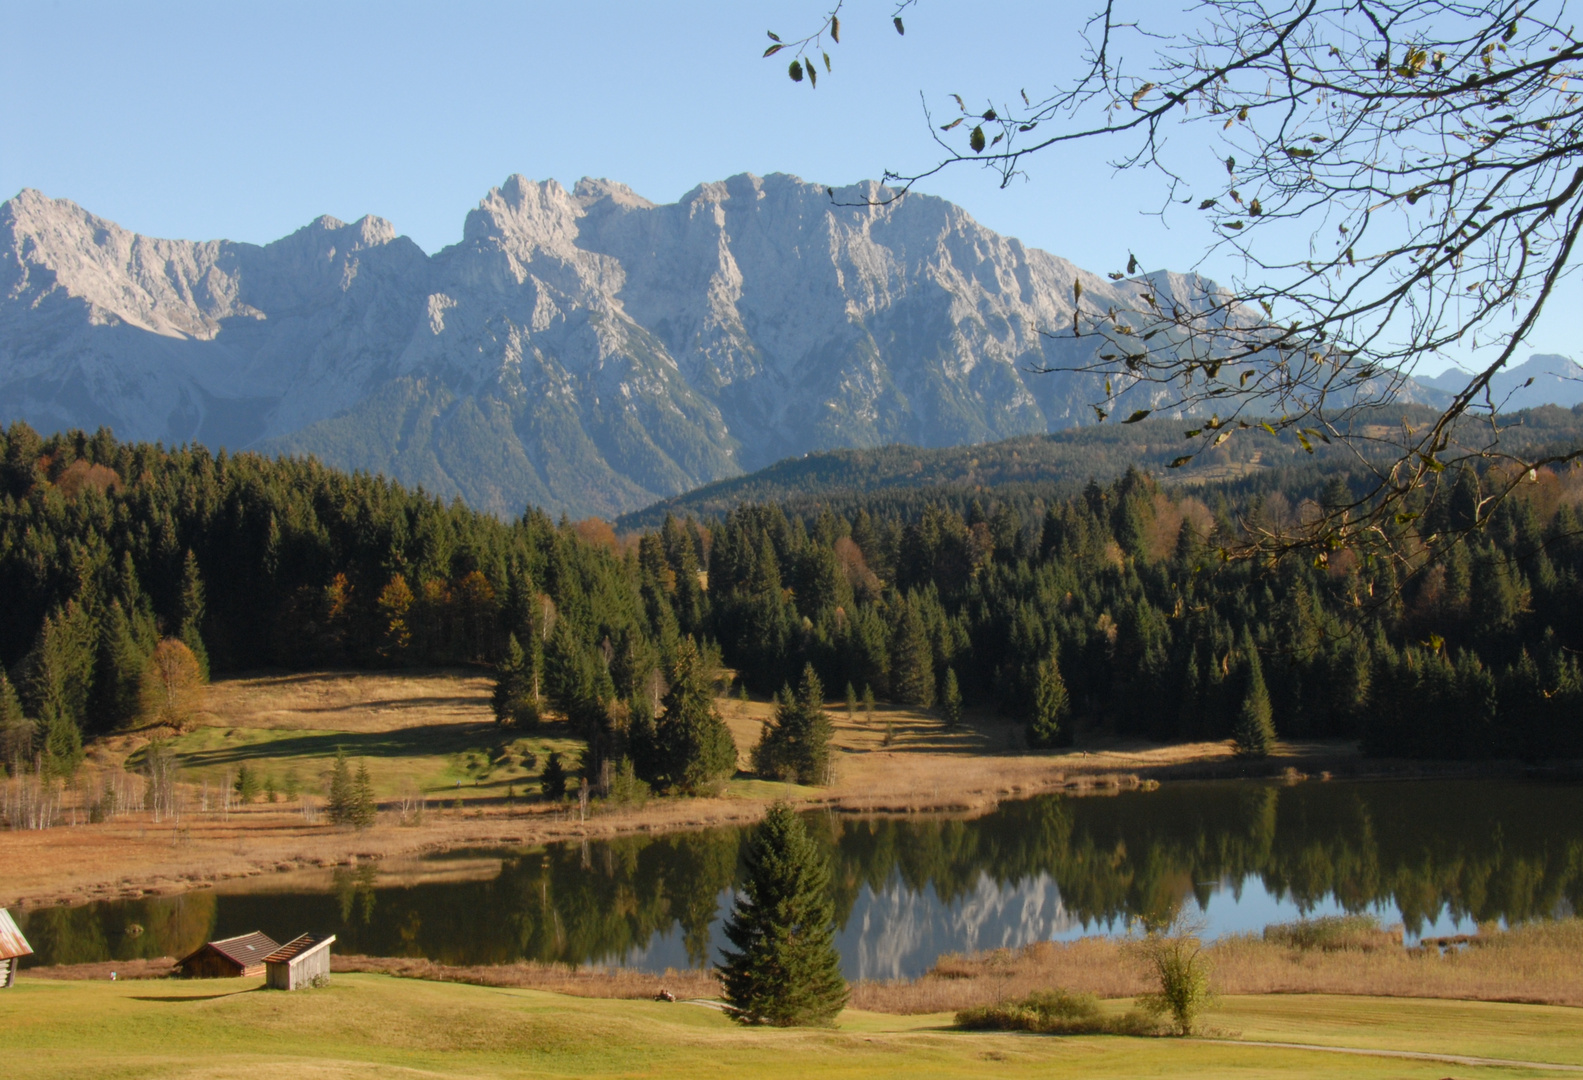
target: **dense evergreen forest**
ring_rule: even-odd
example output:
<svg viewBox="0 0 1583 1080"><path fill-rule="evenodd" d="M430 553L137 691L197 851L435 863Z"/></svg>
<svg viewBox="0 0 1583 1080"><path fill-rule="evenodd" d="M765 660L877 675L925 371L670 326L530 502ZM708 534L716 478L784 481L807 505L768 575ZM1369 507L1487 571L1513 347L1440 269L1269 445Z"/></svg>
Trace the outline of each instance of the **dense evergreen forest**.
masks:
<svg viewBox="0 0 1583 1080"><path fill-rule="evenodd" d="M671 671L683 649L676 633L658 633L632 561L619 555L609 525L555 523L536 511L510 523L364 475L348 475L305 461L117 443L108 432L41 437L19 422L0 434L0 751L9 768L70 771L81 757L81 740L134 722L145 708L148 665L162 639L177 639L215 672L249 669L488 663L506 653L514 632L532 657L534 690L558 702L606 702L634 694L657 668ZM591 707L572 710L585 722Z"/></svg>
<svg viewBox="0 0 1583 1080"><path fill-rule="evenodd" d="M909 514L789 517L777 506L740 506L711 530L708 623L730 662L761 692L780 687L810 662L828 686L866 685L895 700L930 708L948 677L967 700L1028 721L1030 742L1060 743L1091 724L1161 740L1243 738L1238 725L1271 723L1279 737L1358 737L1370 753L1416 757L1547 759L1583 755L1583 685L1576 655L1583 642L1583 538L1576 513L1583 476L1544 474L1500 506L1489 525L1419 570L1342 551L1320 566L1293 559L1271 566L1218 561L1216 540L1249 518L1300 514L1302 498L1350 503L1345 479L1334 476L1313 490L1257 495L1235 508L1223 491L1207 499L1162 489L1144 473L1130 471L1108 488L1097 484L1036 514L986 498L962 514L925 498ZM1416 526L1443 533L1471 524L1479 486L1471 473Z"/></svg>
<svg viewBox="0 0 1583 1080"><path fill-rule="evenodd" d="M1186 452L1182 420L1166 418L1076 428L970 446L924 448L902 445L825 451L782 461L748 475L718 481L618 518L615 526L622 534L658 528L666 517L722 518L741 503L776 503L792 515L813 516L825 507L850 518L860 506L872 514L913 508L922 500L949 502L965 514L974 498L991 489L998 502L1052 500L1076 494L1090 479L1109 484L1131 468L1145 469L1170 486L1212 486L1232 498L1318 486L1334 472L1356 466L1356 451L1386 450L1371 441L1406 426L1421 427L1433 420L1434 411L1423 406L1377 407L1359 415L1352 426L1364 439L1351 444L1312 442L1306 449L1293 434L1270 434L1253 425L1174 469L1170 465ZM1499 446L1510 452L1537 457L1583 444L1583 408L1546 406L1500 416ZM1490 443L1489 418L1481 414L1464 417L1456 428L1458 441L1469 446Z"/></svg>
<svg viewBox="0 0 1583 1080"><path fill-rule="evenodd" d="M161 641L178 641L212 670L489 663L501 673L495 708L503 722L532 725L546 706L563 711L589 740L585 774L629 757L639 777L665 789L698 789L729 770L734 751L710 703L712 672L720 659L760 694L813 685L954 712L952 698L1023 722L1031 745L1058 745L1096 726L1162 740L1234 737L1255 754L1269 737L1352 737L1382 755L1546 759L1582 756L1583 538L1578 527L1579 475L1542 474L1499 508L1491 522L1424 568L1337 552L1325 565L1221 563L1215 549L1243 520L1300 515L1303 501L1348 499L1345 475L1294 474L1284 489L1163 486L1136 469L1063 497L918 490L822 505L745 504L705 523L668 517L657 528L619 539L604 522L554 522L535 510L510 524L370 476L342 474L312 462L118 443L106 432L42 437L18 423L0 436L0 733L8 768L70 770L85 738L131 723L147 710L148 673ZM1471 522L1479 480L1470 474L1414 528L1451 530ZM783 709L792 718L808 703L787 696Z"/></svg>

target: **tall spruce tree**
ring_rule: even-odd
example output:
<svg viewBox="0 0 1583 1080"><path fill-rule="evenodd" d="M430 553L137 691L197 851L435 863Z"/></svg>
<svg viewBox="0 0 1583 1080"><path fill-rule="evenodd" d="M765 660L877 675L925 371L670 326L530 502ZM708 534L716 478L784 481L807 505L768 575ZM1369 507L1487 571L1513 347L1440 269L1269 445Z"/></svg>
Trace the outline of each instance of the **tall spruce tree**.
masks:
<svg viewBox="0 0 1583 1080"><path fill-rule="evenodd" d="M188 647L197 662L202 680L207 683L210 675L210 665L209 656L201 635L201 627L206 614L205 590L194 553L189 549L185 557L180 601L178 638Z"/></svg>
<svg viewBox="0 0 1583 1080"><path fill-rule="evenodd" d="M34 646L23 663L25 674L23 682L24 701L47 732L58 717L78 729L80 746L80 732L85 725L92 693L98 636L96 623L87 610L75 601L69 601L64 607L47 616L39 630Z"/></svg>
<svg viewBox="0 0 1583 1080"><path fill-rule="evenodd" d="M352 782L348 820L356 829L361 830L371 827L377 821L377 803L373 790L372 780L365 761L360 759L355 778Z"/></svg>
<svg viewBox="0 0 1583 1080"><path fill-rule="evenodd" d="M4 671L0 667L0 762L15 776L28 766L33 756L35 736L35 724L24 713L20 699Z"/></svg>
<svg viewBox="0 0 1583 1080"><path fill-rule="evenodd" d="M834 942L834 914L828 863L789 804L775 803L756 830L746 854L746 876L724 934L735 948L723 950L722 978L725 999L738 1010L735 1018L744 1023L784 1026L830 1024L845 1005L848 993Z"/></svg>
<svg viewBox="0 0 1583 1080"><path fill-rule="evenodd" d="M349 766L343 749L338 748L333 766L328 795L328 815L333 824L349 824L353 823L354 805L354 785Z"/></svg>
<svg viewBox="0 0 1583 1080"><path fill-rule="evenodd" d="M1033 709L1026 728L1029 745L1039 748L1045 748L1071 743L1068 719L1069 707L1069 695L1059 667L1058 653L1053 645L1050 655L1037 664L1034 676Z"/></svg>
<svg viewBox="0 0 1583 1080"><path fill-rule="evenodd" d="M805 666L795 698L788 687L777 698L775 715L765 727L753 754L754 770L760 774L803 784L821 784L829 782L831 723L823 705L823 689L812 664Z"/></svg>
<svg viewBox="0 0 1583 1080"><path fill-rule="evenodd" d="M42 761L42 769L46 776L61 778L71 778L85 758L80 728L62 711L52 708L43 716L44 742Z"/></svg>
<svg viewBox="0 0 1583 1080"><path fill-rule="evenodd" d="M1245 681L1243 697L1233 731L1236 752L1238 756L1252 758L1266 758L1274 747L1276 735L1273 723L1271 704L1256 645L1250 633L1244 631L1242 646L1244 657Z"/></svg>
<svg viewBox="0 0 1583 1080"><path fill-rule="evenodd" d="M695 642L691 637L682 640L670 676L670 687L662 701L663 711L655 723L652 774L643 778L658 787L691 792L728 776L735 770L737 746L715 706L712 684Z"/></svg>
<svg viewBox="0 0 1583 1080"><path fill-rule="evenodd" d="M953 729L960 725L962 700L955 669L947 666L941 697L941 717L948 727Z"/></svg>
<svg viewBox="0 0 1583 1080"><path fill-rule="evenodd" d="M496 667L496 680L492 695L492 704L497 724L534 729L541 719L533 684L533 676L527 655L514 633L508 637L506 654Z"/></svg>
<svg viewBox="0 0 1583 1080"><path fill-rule="evenodd" d="M110 730L134 723L141 711L144 674L152 648L146 648L131 619L119 601L113 601L103 621L98 645L91 710L100 729Z"/></svg>
<svg viewBox="0 0 1583 1080"><path fill-rule="evenodd" d="M901 607L892 639L891 678L892 697L901 704L927 709L933 705L935 697L935 684L933 670L933 652L919 604L910 599L898 602Z"/></svg>

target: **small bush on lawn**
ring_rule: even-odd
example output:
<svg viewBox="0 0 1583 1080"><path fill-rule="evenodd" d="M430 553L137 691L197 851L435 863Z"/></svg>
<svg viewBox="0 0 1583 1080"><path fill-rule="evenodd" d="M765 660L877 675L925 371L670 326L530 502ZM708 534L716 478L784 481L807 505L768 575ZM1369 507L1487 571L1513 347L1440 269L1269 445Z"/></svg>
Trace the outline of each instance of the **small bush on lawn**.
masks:
<svg viewBox="0 0 1583 1080"><path fill-rule="evenodd" d="M1020 1000L970 1008L956 1014L956 1026L970 1030L1023 1031L1045 1034L1153 1034L1158 1025L1143 1013L1132 1011L1119 1015L1106 1015L1101 1012L1098 998L1092 994L1055 989L1035 992Z"/></svg>

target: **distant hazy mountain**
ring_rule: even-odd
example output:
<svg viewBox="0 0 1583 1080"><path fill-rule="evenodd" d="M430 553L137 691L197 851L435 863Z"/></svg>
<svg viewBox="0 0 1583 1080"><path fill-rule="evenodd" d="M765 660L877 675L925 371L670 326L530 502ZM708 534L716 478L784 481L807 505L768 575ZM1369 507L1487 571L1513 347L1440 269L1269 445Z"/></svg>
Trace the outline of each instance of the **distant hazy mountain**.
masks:
<svg viewBox="0 0 1583 1080"><path fill-rule="evenodd" d="M1536 354L1523 364L1497 373L1490 381L1490 397L1502 413L1549 404L1567 407L1583 403L1583 367L1567 357L1553 354ZM1473 376L1460 368L1452 368L1437 376L1419 377L1418 382L1453 395L1465 389Z"/></svg>
<svg viewBox="0 0 1583 1080"><path fill-rule="evenodd" d="M675 204L656 206L616 183L582 180L573 191L512 176L468 214L462 241L430 257L377 217L346 224L326 217L271 245L149 239L30 189L0 206L0 421L22 418L43 430L111 425L121 437L315 454L340 467L375 470L505 515L534 503L555 511L606 516L811 450L907 443L936 448L1057 430L1086 422L1102 388L1098 376L1030 371L1091 360L1094 344L1040 334L1071 323L1074 278L1097 305L1136 310L1144 292L1189 306L1200 300L1209 283L1164 272L1114 282L984 228L954 204L917 194L886 206L844 206L875 189L828 190L788 176L740 176L696 188ZM1115 409L1156 407L1157 388L1131 387Z"/></svg>

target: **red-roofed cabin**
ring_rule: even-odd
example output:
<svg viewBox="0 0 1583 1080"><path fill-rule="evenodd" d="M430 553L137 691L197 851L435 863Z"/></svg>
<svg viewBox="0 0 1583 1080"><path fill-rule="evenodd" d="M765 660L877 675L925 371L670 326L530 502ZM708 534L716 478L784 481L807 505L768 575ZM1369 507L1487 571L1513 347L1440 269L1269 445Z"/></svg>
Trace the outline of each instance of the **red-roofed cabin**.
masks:
<svg viewBox="0 0 1583 1080"><path fill-rule="evenodd" d="M335 935L321 935L303 934L265 958L266 972L266 984L270 989L292 990L316 984L320 980L328 981L330 973L330 945L336 940Z"/></svg>
<svg viewBox="0 0 1583 1080"><path fill-rule="evenodd" d="M264 958L281 947L261 931L207 943L177 963L177 969L184 978L226 978L263 975L265 971Z"/></svg>
<svg viewBox="0 0 1583 1080"><path fill-rule="evenodd" d="M33 951L10 915L4 908L0 908L0 988L7 988L14 985L17 968L23 956L31 955Z"/></svg>

